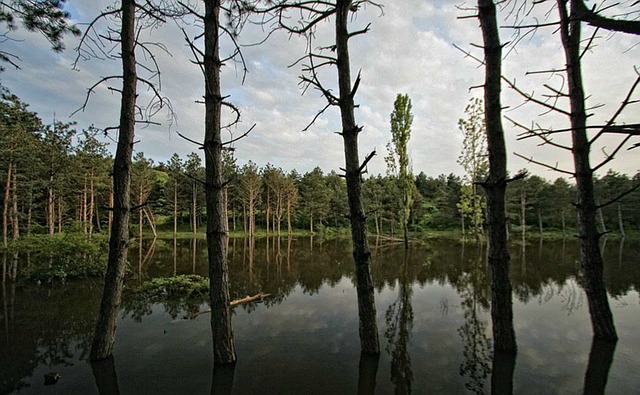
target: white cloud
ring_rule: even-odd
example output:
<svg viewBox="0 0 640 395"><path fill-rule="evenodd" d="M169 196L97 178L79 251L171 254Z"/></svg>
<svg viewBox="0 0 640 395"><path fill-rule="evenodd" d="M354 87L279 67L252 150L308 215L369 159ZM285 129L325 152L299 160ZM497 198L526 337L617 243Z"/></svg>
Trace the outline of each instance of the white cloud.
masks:
<svg viewBox="0 0 640 395"><path fill-rule="evenodd" d="M356 99L360 106L356 112L357 122L364 126L360 142L361 156L376 148L379 154L370 164L369 173L384 173L385 146L389 138L389 117L396 93L408 93L412 99L415 119L410 147L415 171L434 175L463 172L456 162L461 148L462 137L456 121L464 115L464 108L470 96L482 94L479 90L469 92L469 87L482 84L483 69L454 48L453 43L469 49L471 41L479 45L481 38L477 20L456 18L470 13L456 9L457 0L422 2L403 0L385 3L384 16L374 7L367 8L353 23L358 29L371 22L371 32L351 40L352 71L354 80L358 70L362 70L362 83ZM324 171L337 170L344 162L337 110L329 110L306 132L301 131L326 103L318 91L309 90L303 97L299 85L300 65L288 67L304 54L306 40L277 32L263 45L243 48L249 71L243 86L240 71L230 63L223 71L223 92L242 110L243 122L234 133L235 137L255 123L256 127L249 137L236 143L239 164L252 160L260 165L271 163L288 171L294 168L303 173L319 165ZM31 104L47 123L55 115L60 120L82 105L87 88L102 77L118 72L119 62L83 61L78 72L71 70L77 39L67 39L68 50L62 54L51 53L46 39L20 31L15 34L25 42L4 44L23 59L21 71L8 70L1 75L3 84ZM164 94L170 98L178 120L170 133L168 124L138 130L138 148L157 161L167 160L174 151L184 157L197 148L172 132L177 130L195 140L202 140L204 109L194 102L202 97L202 77L198 68L189 62L191 56L180 31L170 23L166 28L151 31L147 38L165 43L173 56L159 54ZM634 66L640 50L635 37L605 34L593 52L586 55L584 65L585 84L592 96L590 104L607 104L593 116L594 123L606 120L626 94L629 85L635 76ZM504 75L516 80L528 91L542 92L541 83L559 83L558 77L526 76L524 71L563 66L562 50L557 37L550 37L548 31L540 31L533 39L520 41L517 52L508 56L504 65ZM81 128L91 124L110 126L117 122L119 97L102 88L93 95L86 111L73 117ZM571 155L551 148L537 146L538 142L516 140L518 131L505 122L509 152L518 152L571 169ZM549 117L538 118L541 109L527 105L507 113L527 125L533 120L562 126L566 120ZM638 171L636 151L625 152L610 166L628 174ZM548 178L556 178L555 174L510 156L510 171L525 167ZM248 25L241 39L246 43L257 43L265 33L259 27ZM75 2L72 14L78 18L89 18L96 13L95 7ZM318 26L317 45L331 42L331 23ZM523 100L504 86L504 105L514 109ZM336 85L334 70L321 74L329 87ZM503 40L509 40L509 30L502 29ZM637 108L630 108L628 122L637 112ZM605 143L610 152L614 143L608 139ZM594 159L601 155L599 146L594 152Z"/></svg>

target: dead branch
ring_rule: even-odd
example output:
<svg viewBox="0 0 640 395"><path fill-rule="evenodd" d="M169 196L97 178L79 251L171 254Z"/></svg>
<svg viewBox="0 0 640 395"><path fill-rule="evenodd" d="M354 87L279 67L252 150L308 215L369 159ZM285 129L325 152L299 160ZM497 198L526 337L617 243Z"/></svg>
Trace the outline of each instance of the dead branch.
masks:
<svg viewBox="0 0 640 395"><path fill-rule="evenodd" d="M562 169L559 168L557 162L555 166L552 166L546 163L535 160L531 157L526 157L518 153L514 153L514 155L523 159L530 163L532 163L546 168L560 173L569 175L573 177L575 173Z"/></svg>
<svg viewBox="0 0 640 395"><path fill-rule="evenodd" d="M247 296L243 298L230 301L229 306L234 307L239 305L244 304L255 302L260 302L271 295L267 293L261 293L251 296ZM211 312L211 309L207 309L193 313L191 313L184 318L194 319L201 315L206 314Z"/></svg>
<svg viewBox="0 0 640 395"><path fill-rule="evenodd" d="M604 203L597 206L596 205L596 209L600 209L610 205L620 200L626 196L639 189L640 188L640 184L637 184L631 188L612 199Z"/></svg>

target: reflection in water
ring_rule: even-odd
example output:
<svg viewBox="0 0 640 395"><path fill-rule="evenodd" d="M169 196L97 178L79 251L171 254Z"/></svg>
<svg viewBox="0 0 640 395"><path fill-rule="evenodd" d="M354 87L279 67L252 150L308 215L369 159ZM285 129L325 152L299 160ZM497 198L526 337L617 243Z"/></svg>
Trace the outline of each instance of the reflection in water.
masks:
<svg viewBox="0 0 640 395"><path fill-rule="evenodd" d="M394 385L396 394L410 394L412 390L413 375L408 345L410 339L414 316L411 301L411 297L413 292L411 283L408 277L408 252L405 251L402 273L399 279L399 287L397 300L389 306L386 312L386 324L387 328L385 334L387 341L386 351L391 357L391 380Z"/></svg>
<svg viewBox="0 0 640 395"><path fill-rule="evenodd" d="M211 389L210 393L217 395L227 395L232 393L233 387L234 378L235 370L235 364L214 364L212 376L212 380Z"/></svg>
<svg viewBox="0 0 640 395"><path fill-rule="evenodd" d="M497 352L495 352L493 356L492 366L491 387L491 393L494 395L509 395L513 394L513 380L516 358L516 354L508 354Z"/></svg>
<svg viewBox="0 0 640 395"><path fill-rule="evenodd" d="M593 344L587 371L574 361L586 360L591 337L588 324L588 312L579 280L579 245L571 238L564 243L545 240L541 256L530 245L527 271L513 270L514 312L518 318L520 350L517 361L518 373L514 374L515 360L498 356L490 360L488 311L490 287L484 252L468 242L463 256L460 242L430 240L412 250L406 261L403 246L382 245L373 257L372 276L380 300L392 305L389 314L389 350L378 359L359 355L353 283L354 272L349 241L315 239L312 253L309 240L297 237L281 247L287 266L278 273L275 238L269 238L270 266L266 265L266 239L231 239L229 258L232 299L263 292L273 295L261 303L239 306L234 309L234 327L239 346L240 364L236 366L232 382L236 393L259 393L266 383L282 393L306 393L305 384L328 383L334 393L367 393L411 392L416 393L465 393L465 386L473 391L489 391L489 373L492 394L531 389L538 393L555 393L560 388L569 393L607 388L611 393L629 393L640 384L636 373L640 368L640 338L637 329L640 307L636 290L640 288L640 266L635 264L640 244L627 238L621 258L617 245L607 248L605 272L607 292L621 302L615 320L623 333L619 353L625 364L611 364L612 353ZM63 376L55 388L80 382L88 391L66 391L70 393L96 392L97 377L93 377L87 360L101 289L97 281L17 285L12 282L12 255L7 255L5 266L6 285L0 295L0 392L42 393L42 372L58 372ZM153 303L129 293L123 300L119 330L123 330L116 351L119 385L122 392L134 392L162 370L162 377L152 383L168 392L206 392L222 383L209 366L209 324L207 318L181 319L193 308L207 308L175 302ZM158 240L150 262L142 267L143 279L192 273L207 276L205 240ZM135 274L127 279L127 285L137 285L138 243L133 242L130 255ZM27 266L28 256L21 254L17 269L18 279ZM512 250L515 268L523 262L519 245ZM47 264L47 255L33 253L32 261ZM151 240L143 240L143 256L148 253ZM377 368L388 372L377 377Z"/></svg>
<svg viewBox="0 0 640 395"><path fill-rule="evenodd" d="M358 392L359 395L364 395L375 394L376 380L380 355L378 354L373 355L361 353L359 363Z"/></svg>
<svg viewBox="0 0 640 395"><path fill-rule="evenodd" d="M616 343L607 342L593 338L587 369L584 382L584 394L604 394L608 378L609 372L611 367L616 346Z"/></svg>
<svg viewBox="0 0 640 395"><path fill-rule="evenodd" d="M110 355L107 359L99 361L91 361L91 366L96 386L100 395L116 395L120 393L115 366L115 361L113 355Z"/></svg>
<svg viewBox="0 0 640 395"><path fill-rule="evenodd" d="M477 394L483 394L486 379L491 372L490 364L491 360L491 342L487 334L488 324L479 317L479 310L488 311L489 303L486 294L488 281L487 272L483 268L483 255L481 249L473 260L471 269L460 277L458 292L460 296L465 323L457 330L463 341L463 353L464 359L459 368L460 375L467 378L465 385L467 389Z"/></svg>

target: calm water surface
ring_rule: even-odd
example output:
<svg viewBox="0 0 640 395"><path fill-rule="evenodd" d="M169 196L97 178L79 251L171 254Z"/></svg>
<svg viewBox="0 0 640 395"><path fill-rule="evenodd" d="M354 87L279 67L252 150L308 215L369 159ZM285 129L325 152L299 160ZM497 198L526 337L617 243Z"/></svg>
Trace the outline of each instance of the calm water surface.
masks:
<svg viewBox="0 0 640 395"><path fill-rule="evenodd" d="M604 244L607 288L620 339L615 347L592 341L587 303L580 281L578 245L572 240L553 242L531 242L526 247L512 246L512 274L515 323L519 352L516 359L492 358L489 278L485 263L486 249L470 243L436 240L413 246L406 255L400 244L372 246L372 266L382 353L379 358L360 358L354 273L349 242L299 238L278 240L255 240L231 239L229 249L233 299L262 292L273 295L262 303L235 307L233 321L238 360L234 369L213 369L209 317L206 313L194 319L184 319L186 307L171 303L150 305L130 295L123 302L113 359L91 366L88 355L102 287L99 280L23 287L8 283L3 287L0 321L0 393L41 394L184 394L219 393L250 394L334 394L373 393L460 394L471 393L564 394L592 393L633 394L640 388L640 300L637 289L640 279L639 244L610 239ZM147 240L131 248L129 286L157 277L193 273L207 275L205 240ZM46 386L44 376L50 372L61 375L56 384Z"/></svg>

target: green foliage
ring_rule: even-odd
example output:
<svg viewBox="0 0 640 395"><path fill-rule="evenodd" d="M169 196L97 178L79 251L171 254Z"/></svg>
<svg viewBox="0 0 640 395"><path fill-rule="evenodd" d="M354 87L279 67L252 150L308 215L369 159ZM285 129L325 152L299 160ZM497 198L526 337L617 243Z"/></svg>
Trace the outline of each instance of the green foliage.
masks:
<svg viewBox="0 0 640 395"><path fill-rule="evenodd" d="M107 240L103 237L95 236L90 239L83 234L57 234L53 236L34 236L13 241L9 244L8 253L30 253L30 264L23 269L20 277L23 281L36 282L48 282L56 280L64 280L77 278L100 277L104 275L107 259Z"/></svg>

